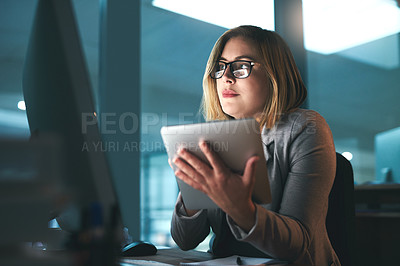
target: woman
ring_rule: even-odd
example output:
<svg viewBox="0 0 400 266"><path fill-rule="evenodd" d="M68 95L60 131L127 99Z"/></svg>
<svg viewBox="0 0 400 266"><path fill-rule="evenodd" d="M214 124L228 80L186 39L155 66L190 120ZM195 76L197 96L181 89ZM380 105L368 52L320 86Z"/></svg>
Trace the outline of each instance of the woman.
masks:
<svg viewBox="0 0 400 266"><path fill-rule="evenodd" d="M215 44L208 61L203 81L204 92L202 106L206 120L238 119L252 117L259 121L272 194L272 203L262 206L254 203L251 199L254 183L254 170L256 163L265 163L252 156L248 161L243 176L232 173L203 142L200 146L212 166L209 166L184 149L179 151L179 158L174 158L173 162L177 167L176 176L193 187L206 193L220 208L215 210L186 210L180 194L174 211L171 226L172 237L182 250L194 249L208 234L211 226L214 236L210 244L212 252L217 256L236 255L270 257L300 265L341 265L329 241L325 225L329 193L334 180L336 165L335 150L330 129L324 119L315 111L300 109L307 93L289 48L278 34L252 26L240 26L224 33Z"/></svg>

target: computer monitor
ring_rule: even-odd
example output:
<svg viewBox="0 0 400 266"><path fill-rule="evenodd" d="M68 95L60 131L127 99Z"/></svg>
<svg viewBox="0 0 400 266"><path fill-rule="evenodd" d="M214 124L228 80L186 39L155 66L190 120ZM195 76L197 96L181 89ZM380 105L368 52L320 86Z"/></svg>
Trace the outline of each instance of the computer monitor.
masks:
<svg viewBox="0 0 400 266"><path fill-rule="evenodd" d="M376 178L378 182L387 183L400 183L400 127L379 133L375 137Z"/></svg>
<svg viewBox="0 0 400 266"><path fill-rule="evenodd" d="M75 197L74 204L80 209L89 208L92 203L100 203L105 223L111 222L112 213L114 213L114 219L121 220L118 208L118 201L105 154L101 149L89 149L93 143L101 144L101 137L95 116L91 87L81 45L72 4L69 0L39 0L37 6L33 25L26 55L23 76L23 90L26 106L27 117L32 138L53 135L60 139L65 152L64 155L66 167L66 184L74 193ZM89 118L89 122L85 121Z"/></svg>

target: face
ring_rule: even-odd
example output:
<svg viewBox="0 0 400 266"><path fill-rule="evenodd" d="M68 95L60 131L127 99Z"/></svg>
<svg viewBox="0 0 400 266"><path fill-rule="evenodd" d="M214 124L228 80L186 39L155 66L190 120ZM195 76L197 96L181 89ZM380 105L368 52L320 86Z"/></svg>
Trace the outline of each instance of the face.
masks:
<svg viewBox="0 0 400 266"><path fill-rule="evenodd" d="M268 87L269 81L260 63L261 56L252 41L245 40L241 37L234 37L227 42L223 50L220 61L227 63L238 60L244 60L254 62L250 75L246 78L242 79L235 78L228 67L222 77L216 80L219 100L223 110L227 114L237 119L252 117L259 121L258 117L263 110L268 96Z"/></svg>

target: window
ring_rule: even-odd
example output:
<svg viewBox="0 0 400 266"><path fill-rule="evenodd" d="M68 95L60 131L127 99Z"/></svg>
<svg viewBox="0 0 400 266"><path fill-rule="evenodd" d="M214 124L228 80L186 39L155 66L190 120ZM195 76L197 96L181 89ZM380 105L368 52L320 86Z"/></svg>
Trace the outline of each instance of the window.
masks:
<svg viewBox="0 0 400 266"><path fill-rule="evenodd" d="M352 157L351 162L354 169L355 182L359 184L383 181L381 166L376 165L375 140L377 134L400 126L400 110L397 102L400 96L400 77L399 52L400 10L394 1L360 1L356 0L348 1L325 1L303 0L305 40L308 58L308 71L309 107L318 111L325 117L332 130L337 151ZM399 140L392 144L400 146ZM313 31L321 33L312 36ZM319 44L324 49L317 49Z"/></svg>
<svg viewBox="0 0 400 266"><path fill-rule="evenodd" d="M141 234L142 238L159 245L168 246L174 246L174 243L170 236L170 225L172 214L178 193L178 189L173 172L168 164L168 158L166 154L162 152L154 152L147 154L143 154L141 158L141 228Z"/></svg>

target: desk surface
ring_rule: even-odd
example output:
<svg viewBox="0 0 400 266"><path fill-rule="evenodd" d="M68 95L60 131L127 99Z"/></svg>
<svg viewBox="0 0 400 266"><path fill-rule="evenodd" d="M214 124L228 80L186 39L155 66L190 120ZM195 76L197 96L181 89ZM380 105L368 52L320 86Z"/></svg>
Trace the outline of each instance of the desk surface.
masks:
<svg viewBox="0 0 400 266"><path fill-rule="evenodd" d="M382 184L378 184L360 185L355 185L355 190L358 191L379 191L383 191L400 190L400 184L398 183L384 183Z"/></svg>
<svg viewBox="0 0 400 266"><path fill-rule="evenodd" d="M400 217L400 184L382 184L360 185L355 186L354 194L356 206L356 219L394 219L398 220Z"/></svg>
<svg viewBox="0 0 400 266"><path fill-rule="evenodd" d="M197 251L193 250L187 251L183 251L177 248L164 248L158 249L157 254L152 256L130 257L122 258L121 262L121 266L138 265L151 265L155 266L168 265L180 265L180 263L200 262L209 260L214 259L210 253ZM264 265L285 266L297 266L294 264L290 264L277 260L272 260Z"/></svg>
<svg viewBox="0 0 400 266"><path fill-rule="evenodd" d="M359 185L355 186L354 194L356 203L370 203L374 204L391 203L391 204L396 203L400 203L400 184L376 184L372 185Z"/></svg>
<svg viewBox="0 0 400 266"><path fill-rule="evenodd" d="M171 248L164 249L158 249L157 254L152 256L130 257L123 258L121 262L125 262L129 265L141 265L139 261L143 261L142 265L151 265L150 261L159 262L164 263L168 265L178 265L182 262L197 262L204 261L212 259L212 255L208 253L193 250L187 251L183 251L179 249ZM155 262L154 265L158 265ZM148 263L144 262L148 261Z"/></svg>

